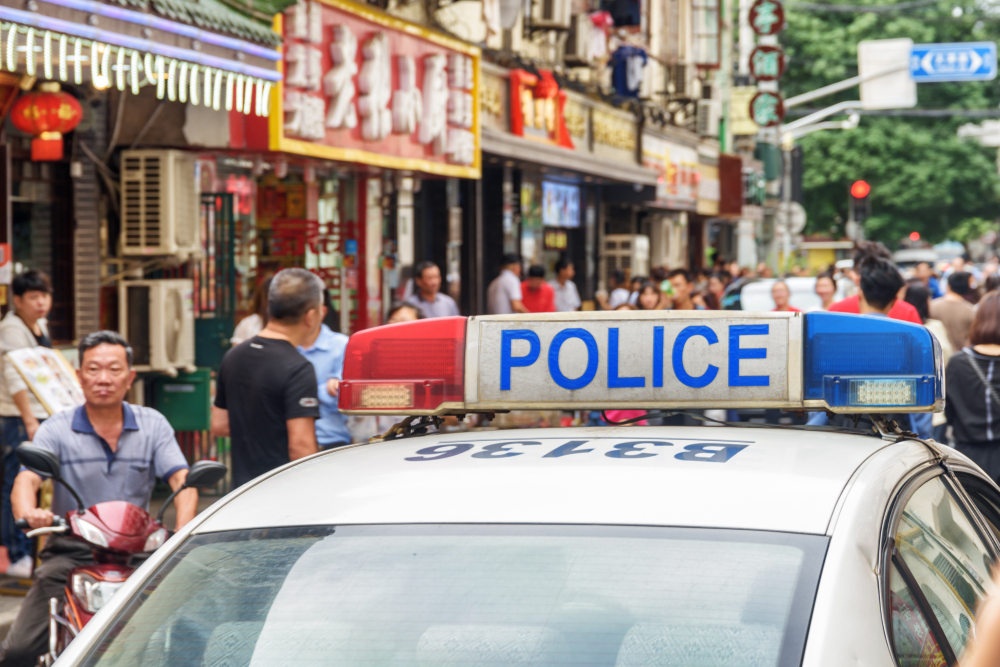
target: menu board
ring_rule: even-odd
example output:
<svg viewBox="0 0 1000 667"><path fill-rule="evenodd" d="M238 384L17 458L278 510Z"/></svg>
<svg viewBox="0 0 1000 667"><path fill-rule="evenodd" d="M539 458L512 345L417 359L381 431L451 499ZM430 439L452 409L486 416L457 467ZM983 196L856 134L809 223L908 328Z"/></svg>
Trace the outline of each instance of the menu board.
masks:
<svg viewBox="0 0 1000 667"><path fill-rule="evenodd" d="M50 415L68 409L75 408L84 403L84 397L74 369L70 365L59 351L39 346L19 349L7 353L7 357L14 365L25 381L29 388Z"/></svg>

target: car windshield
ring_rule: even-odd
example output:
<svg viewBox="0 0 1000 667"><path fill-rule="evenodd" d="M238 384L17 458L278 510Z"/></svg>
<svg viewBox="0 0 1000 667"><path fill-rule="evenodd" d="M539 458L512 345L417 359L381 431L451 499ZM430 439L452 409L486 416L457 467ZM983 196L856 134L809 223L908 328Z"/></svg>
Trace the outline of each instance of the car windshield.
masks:
<svg viewBox="0 0 1000 667"><path fill-rule="evenodd" d="M306 665L403 667L462 666L500 667L589 665L610 667L799 665L827 539L821 536L730 530L585 526L451 525L381 525L239 531L195 536L167 560L111 626L83 664L93 666L166 667Z"/></svg>

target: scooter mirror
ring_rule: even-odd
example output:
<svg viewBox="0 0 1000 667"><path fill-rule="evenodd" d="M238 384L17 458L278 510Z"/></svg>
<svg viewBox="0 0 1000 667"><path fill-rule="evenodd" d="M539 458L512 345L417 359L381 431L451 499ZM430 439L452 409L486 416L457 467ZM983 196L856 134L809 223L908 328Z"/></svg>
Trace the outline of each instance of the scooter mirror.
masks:
<svg viewBox="0 0 1000 667"><path fill-rule="evenodd" d="M205 460L194 462L190 469L184 486L188 488L205 488L213 486L221 480L225 475L227 471L227 467L223 464L215 461Z"/></svg>
<svg viewBox="0 0 1000 667"><path fill-rule="evenodd" d="M59 458L50 451L30 444L26 442L17 447L15 451L18 461L25 467L43 477L57 480L61 479Z"/></svg>

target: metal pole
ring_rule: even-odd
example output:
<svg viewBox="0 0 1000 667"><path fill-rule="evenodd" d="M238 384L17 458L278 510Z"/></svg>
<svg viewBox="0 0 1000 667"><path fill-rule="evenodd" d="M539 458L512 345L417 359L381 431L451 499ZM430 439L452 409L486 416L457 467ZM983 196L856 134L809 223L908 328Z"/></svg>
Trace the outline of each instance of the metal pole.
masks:
<svg viewBox="0 0 1000 667"><path fill-rule="evenodd" d="M812 124L822 119L835 114L859 109L861 106L861 101L845 101L833 105L797 120L782 126L781 131L782 136L787 133Z"/></svg>
<svg viewBox="0 0 1000 667"><path fill-rule="evenodd" d="M850 88L864 82L899 72L908 69L908 64L876 72L862 76L858 76L847 79L837 83L833 84L784 100L783 104L786 109L816 99Z"/></svg>

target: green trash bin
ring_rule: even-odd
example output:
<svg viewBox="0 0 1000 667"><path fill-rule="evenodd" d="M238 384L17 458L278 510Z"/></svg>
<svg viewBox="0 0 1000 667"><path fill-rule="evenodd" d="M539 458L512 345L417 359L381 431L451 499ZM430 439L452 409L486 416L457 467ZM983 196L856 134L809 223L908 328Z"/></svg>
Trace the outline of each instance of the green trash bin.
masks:
<svg viewBox="0 0 1000 667"><path fill-rule="evenodd" d="M193 373L179 373L177 377L159 376L152 380L152 406L165 416L175 431L201 431L210 429L211 419L210 402L211 370L206 368L197 370Z"/></svg>

